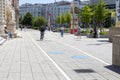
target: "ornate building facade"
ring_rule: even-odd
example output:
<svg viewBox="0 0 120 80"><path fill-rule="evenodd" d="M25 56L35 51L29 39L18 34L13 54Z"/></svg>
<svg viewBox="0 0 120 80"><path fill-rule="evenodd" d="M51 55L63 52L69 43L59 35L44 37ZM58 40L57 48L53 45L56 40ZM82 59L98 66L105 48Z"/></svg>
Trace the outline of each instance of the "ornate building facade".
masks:
<svg viewBox="0 0 120 80"><path fill-rule="evenodd" d="M5 0L0 0L0 34L1 36L4 32L5 19L5 3L6 5Z"/></svg>
<svg viewBox="0 0 120 80"><path fill-rule="evenodd" d="M13 32L13 35L16 31L16 29L18 25L18 20L19 18L18 13L19 15L18 10L19 4L18 6L19 2L18 0L0 0L0 36L4 36L5 32L4 34L4 27L6 26L8 30L9 31Z"/></svg>

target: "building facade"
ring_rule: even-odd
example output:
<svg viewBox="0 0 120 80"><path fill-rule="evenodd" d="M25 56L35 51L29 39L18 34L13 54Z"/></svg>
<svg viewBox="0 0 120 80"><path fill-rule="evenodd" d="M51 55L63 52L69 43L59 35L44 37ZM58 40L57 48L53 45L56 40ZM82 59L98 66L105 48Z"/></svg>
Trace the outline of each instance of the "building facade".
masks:
<svg viewBox="0 0 120 80"><path fill-rule="evenodd" d="M25 16L26 14L26 13L30 12L31 13L33 17L42 16L43 14L44 16L45 8L43 4L31 4L27 3L25 4L24 4L19 7L19 11L21 16Z"/></svg>
<svg viewBox="0 0 120 80"><path fill-rule="evenodd" d="M0 0L0 36L4 33L4 29L5 21L5 7L6 1L4 0Z"/></svg>
<svg viewBox="0 0 120 80"><path fill-rule="evenodd" d="M50 17L50 23L53 24L54 24L58 15L61 15L66 12L69 12L71 8L71 2L65 1L58 1L60 2L56 2L47 4L31 4L27 3L20 6L19 9L21 11L19 11L22 16L25 16L26 13L29 12L34 16L32 17L43 16L44 16L48 21ZM86 2L80 2L79 8L80 8L84 7L85 4L89 4Z"/></svg>
<svg viewBox="0 0 120 80"><path fill-rule="evenodd" d="M109 9L115 9L116 3L116 1L114 0L102 0L106 3L106 7ZM90 0L90 4L93 5L95 5L99 3L99 0Z"/></svg>
<svg viewBox="0 0 120 80"><path fill-rule="evenodd" d="M45 17L47 20L50 16L50 20L52 24L54 24L56 20L57 16L62 15L62 14L67 12L70 11L70 2L62 1L61 2L57 2L49 4L46 5L46 13L45 11L46 15Z"/></svg>
<svg viewBox="0 0 120 80"><path fill-rule="evenodd" d="M1 5L0 10L0 19L1 17L0 22L0 36L4 36L5 32L4 34L4 27L7 27L8 31L14 32L13 33L13 35L16 31L16 25L18 22L17 23L18 19L17 20L18 16L18 5L19 7L18 3L19 5L19 0L0 0L0 7Z"/></svg>

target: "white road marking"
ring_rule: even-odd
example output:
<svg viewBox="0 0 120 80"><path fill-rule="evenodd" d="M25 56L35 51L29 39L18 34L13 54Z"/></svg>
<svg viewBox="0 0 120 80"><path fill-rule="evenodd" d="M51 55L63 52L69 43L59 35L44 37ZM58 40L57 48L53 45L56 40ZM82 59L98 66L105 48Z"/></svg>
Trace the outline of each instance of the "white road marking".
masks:
<svg viewBox="0 0 120 80"><path fill-rule="evenodd" d="M106 65L112 65L108 63L92 55L91 55L88 53L82 50L75 47L64 42L62 42L58 39L56 40L54 40L54 41L64 45L72 48L75 49L80 52L96 60ZM56 37L57 38L55 35L54 39Z"/></svg>
<svg viewBox="0 0 120 80"><path fill-rule="evenodd" d="M60 68L50 56L37 44L35 40L31 37L29 33L28 34L29 36L35 45L43 52L46 56L56 67L63 75L66 79L67 80L71 80L69 76Z"/></svg>
<svg viewBox="0 0 120 80"><path fill-rule="evenodd" d="M92 55L91 55L88 53L77 48L72 46L72 45L67 44L63 42L57 40L56 42L60 43L67 46L77 50L82 53L87 55L88 56L89 56L94 59L102 63L108 65L112 65L108 63Z"/></svg>

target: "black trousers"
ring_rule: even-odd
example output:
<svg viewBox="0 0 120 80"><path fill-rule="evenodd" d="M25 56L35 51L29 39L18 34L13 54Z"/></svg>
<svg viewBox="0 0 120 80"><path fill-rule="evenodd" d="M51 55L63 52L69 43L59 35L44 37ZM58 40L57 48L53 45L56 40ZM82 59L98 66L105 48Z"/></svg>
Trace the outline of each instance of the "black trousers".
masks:
<svg viewBox="0 0 120 80"><path fill-rule="evenodd" d="M40 36L40 40L43 40L44 36L44 32L39 33L42 34Z"/></svg>

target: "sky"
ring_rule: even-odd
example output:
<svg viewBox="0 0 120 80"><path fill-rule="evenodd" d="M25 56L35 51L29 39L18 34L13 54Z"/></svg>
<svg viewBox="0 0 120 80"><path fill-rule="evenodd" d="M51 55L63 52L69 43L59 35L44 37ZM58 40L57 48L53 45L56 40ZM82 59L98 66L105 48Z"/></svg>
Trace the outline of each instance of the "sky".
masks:
<svg viewBox="0 0 120 80"><path fill-rule="evenodd" d="M32 4L37 3L52 3L56 1L54 0L19 0L19 5L26 3L34 3ZM71 0L63 0L66 1L73 1ZM58 1L62 1L60 0L55 0ZM84 0L83 0L81 1L86 1Z"/></svg>

